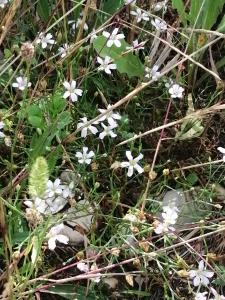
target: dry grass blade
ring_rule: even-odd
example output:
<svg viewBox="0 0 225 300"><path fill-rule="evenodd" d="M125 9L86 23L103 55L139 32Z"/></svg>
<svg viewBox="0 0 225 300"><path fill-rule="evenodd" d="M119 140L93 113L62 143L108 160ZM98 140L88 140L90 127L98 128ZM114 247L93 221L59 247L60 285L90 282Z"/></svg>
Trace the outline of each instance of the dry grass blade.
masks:
<svg viewBox="0 0 225 300"><path fill-rule="evenodd" d="M139 134L116 145L116 146L120 146L128 143L137 139L142 138L142 137L161 130L167 128L168 128L181 123L185 120L195 118L203 118L210 114L214 113L220 110L224 110L225 108L225 104L218 104L211 106L211 107L199 110L180 119L179 120L168 123L165 125L160 126L147 131L143 133Z"/></svg>

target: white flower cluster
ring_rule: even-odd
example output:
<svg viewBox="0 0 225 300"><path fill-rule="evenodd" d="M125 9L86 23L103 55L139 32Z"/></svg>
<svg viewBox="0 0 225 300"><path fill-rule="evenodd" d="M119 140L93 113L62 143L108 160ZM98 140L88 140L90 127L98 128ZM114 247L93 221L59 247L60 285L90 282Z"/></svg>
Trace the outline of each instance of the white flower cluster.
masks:
<svg viewBox="0 0 225 300"><path fill-rule="evenodd" d="M68 200L74 196L73 190L74 186L73 182L72 181L70 185L65 184L61 184L61 180L58 178L53 182L50 180L48 180L46 188L46 190L42 199L41 199L37 197L36 198L31 200L27 200L24 202L26 206L30 208L34 208L39 212L45 215L52 214L54 214L60 211L68 202Z"/></svg>
<svg viewBox="0 0 225 300"><path fill-rule="evenodd" d="M164 206L163 208L162 219L163 217L163 222L158 222L157 221L155 230L154 230L156 234L161 234L168 233L172 231L175 231L175 229L172 225L176 224L176 223L178 216L178 209L175 207L172 208L168 206Z"/></svg>

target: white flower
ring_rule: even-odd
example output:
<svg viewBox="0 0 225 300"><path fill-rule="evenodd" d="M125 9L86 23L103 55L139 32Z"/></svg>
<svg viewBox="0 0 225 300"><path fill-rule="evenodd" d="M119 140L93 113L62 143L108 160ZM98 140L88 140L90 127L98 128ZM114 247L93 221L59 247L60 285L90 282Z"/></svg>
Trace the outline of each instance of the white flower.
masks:
<svg viewBox="0 0 225 300"><path fill-rule="evenodd" d="M90 43L94 43L92 42L98 37L96 33L96 31L94 28L90 34Z"/></svg>
<svg viewBox="0 0 225 300"><path fill-rule="evenodd" d="M60 243L67 244L69 242L69 238L66 236L62 234L59 233L64 229L64 225L62 224L60 224L53 227L52 227L47 235L48 243L48 247L50 250L54 250L56 246L56 241L57 239Z"/></svg>
<svg viewBox="0 0 225 300"><path fill-rule="evenodd" d="M88 130L93 134L97 134L98 130L97 128L92 125L88 125L90 126L84 127L81 131L81 137L86 138L88 131ZM79 128L86 125L88 121L86 117L84 117L80 119L83 122L79 122L77 125L77 128Z"/></svg>
<svg viewBox="0 0 225 300"><path fill-rule="evenodd" d="M38 198L40 197L35 197L35 199L33 201L29 200L24 201L24 203L27 207L36 209L38 211L43 214L45 214L47 211L48 207L45 201L45 200ZM49 209L48 212L49 214Z"/></svg>
<svg viewBox="0 0 225 300"><path fill-rule="evenodd" d="M143 158L143 154L139 154L136 158L133 158L131 151L126 151L126 155L129 161L127 162L123 162L121 163L121 167L124 168L124 167L128 168L128 171L127 176L130 177L133 175L134 171L134 169L138 171L139 175L140 174L144 172L144 169L137 163Z"/></svg>
<svg viewBox="0 0 225 300"><path fill-rule="evenodd" d="M4 8L5 6L8 2L8 0L0 0L0 8Z"/></svg>
<svg viewBox="0 0 225 300"><path fill-rule="evenodd" d="M207 300L207 296L205 296L209 293L207 292L199 293L201 292L197 293L196 292L195 299L196 300Z"/></svg>
<svg viewBox="0 0 225 300"><path fill-rule="evenodd" d="M66 90L65 94L64 92L63 98L67 99L69 96L72 101L72 102L76 102L78 100L78 96L82 96L83 91L80 89L76 88L76 81L73 80L70 82L65 81L63 84Z"/></svg>
<svg viewBox="0 0 225 300"><path fill-rule="evenodd" d="M87 264L83 262L78 262L77 267L79 270L79 271L87 273L89 270L89 268Z"/></svg>
<svg viewBox="0 0 225 300"><path fill-rule="evenodd" d="M157 81L160 76L160 72L158 70L159 68L156 64L155 67L154 65L152 69L151 69L147 67L145 69L146 74L145 76L146 78L150 78L155 81Z"/></svg>
<svg viewBox="0 0 225 300"><path fill-rule="evenodd" d="M209 300L225 300L225 296L221 295L219 295L215 289L211 287L211 291L214 296L214 298L210 298Z"/></svg>
<svg viewBox="0 0 225 300"><path fill-rule="evenodd" d="M225 148L221 147L218 147L217 150L223 154L223 160L225 163Z"/></svg>
<svg viewBox="0 0 225 300"><path fill-rule="evenodd" d="M103 31L103 36L104 36L108 39L106 44L108 48L109 47L113 47L111 46L114 45L117 47L121 47L121 44L120 39L124 39L125 38L124 34L117 34L119 29L120 28L116 28L111 32L113 33L106 32L108 31Z"/></svg>
<svg viewBox="0 0 225 300"><path fill-rule="evenodd" d="M63 198L71 198L75 196L73 195L75 195L73 191L74 187L74 183L73 181L68 185L63 185L62 188L63 186L63 190L62 194Z"/></svg>
<svg viewBox="0 0 225 300"><path fill-rule="evenodd" d="M161 1L152 5L153 11L156 12L160 11L162 8L165 10L167 9L166 3L167 5L168 0L163 0L165 1Z"/></svg>
<svg viewBox="0 0 225 300"><path fill-rule="evenodd" d="M45 36L44 33L41 32L38 37L36 41L37 44L40 44L40 42L43 49L44 49L49 45L47 44L53 45L55 43L54 39L51 38L53 37L51 33L47 33Z"/></svg>
<svg viewBox="0 0 225 300"><path fill-rule="evenodd" d="M101 123L101 126L104 128L103 133L102 131L99 135L99 138L103 140L105 136L111 136L109 137L114 138L118 135L113 132L113 129L117 127L117 124L113 123L115 124L106 126L105 124Z"/></svg>
<svg viewBox="0 0 225 300"><path fill-rule="evenodd" d="M136 11L131 11L130 14L136 17L137 21L137 23L141 22L142 20L147 21L149 21L149 15L141 10L140 8L137 8Z"/></svg>
<svg viewBox="0 0 225 300"><path fill-rule="evenodd" d="M116 64L111 64L110 62L114 61L108 56L106 56L104 60L100 57L97 57L97 60L100 65L98 68L99 71L105 71L105 73L110 74L111 74L111 68L112 70L117 68Z"/></svg>
<svg viewBox="0 0 225 300"><path fill-rule="evenodd" d="M161 20L156 18L156 19L151 21L151 23L157 30L162 32L163 31L167 30L167 23L165 21L161 21Z"/></svg>
<svg viewBox="0 0 225 300"><path fill-rule="evenodd" d="M58 178L53 182L50 180L49 179L47 183L46 196L50 198L63 194L62 193L63 189L63 185L62 187L61 182L59 178Z"/></svg>
<svg viewBox="0 0 225 300"><path fill-rule="evenodd" d="M162 219L163 217L163 222L158 222L156 227L154 230L156 234L168 233L170 231L175 231L174 227L170 226L173 225L176 223L178 217L177 210L176 208L172 208L168 206L164 206L163 208Z"/></svg>
<svg viewBox="0 0 225 300"><path fill-rule="evenodd" d="M78 158L78 162L82 164L90 164L92 159L93 156L94 158L94 154L95 155L93 151L90 151L88 154L88 147L83 147L83 153L81 152L76 152L76 155L74 155Z"/></svg>
<svg viewBox="0 0 225 300"><path fill-rule="evenodd" d="M77 19L77 21L72 20L68 21L68 24L72 26L71 27L72 32L75 32L77 28L81 25L82 21L82 16L81 14L80 18ZM83 26L84 31L87 31L88 30L88 26L86 22L85 22Z"/></svg>
<svg viewBox="0 0 225 300"><path fill-rule="evenodd" d="M169 92L172 98L182 98L183 96L184 88L183 88L177 84L173 84L169 89Z"/></svg>
<svg viewBox="0 0 225 300"><path fill-rule="evenodd" d="M198 270L193 270L189 271L189 275L192 280L193 278L193 284L194 286L198 286L202 284L202 285L207 286L209 283L209 278L213 277L214 273L214 272L209 271L205 270L204 263L204 262L202 259L199 263L199 265Z"/></svg>
<svg viewBox="0 0 225 300"><path fill-rule="evenodd" d="M61 55L61 58L64 58L68 53L69 49L69 45L66 43L64 44L62 45L64 46L59 47L59 49L58 50Z"/></svg>
<svg viewBox="0 0 225 300"><path fill-rule="evenodd" d="M98 120L101 122L107 119L108 123L112 126L118 123L114 120L120 120L121 118L120 114L116 113L115 113L112 111L109 112ZM98 109L100 113L104 113L106 111L111 108L111 105L109 105L108 104L107 109Z"/></svg>
<svg viewBox="0 0 225 300"><path fill-rule="evenodd" d="M17 88L22 91L26 89L26 88L31 86L31 82L28 82L28 81L27 77L22 77L20 76L16 78L16 81L18 82L15 82L11 85L16 88Z"/></svg>
<svg viewBox="0 0 225 300"><path fill-rule="evenodd" d="M0 121L0 133L0 138L4 138L5 136L5 135L1 130L2 129L3 129L5 125L3 121Z"/></svg>
<svg viewBox="0 0 225 300"><path fill-rule="evenodd" d="M136 0L124 0L124 4L127 5L131 5L129 4L134 5L136 2Z"/></svg>
<svg viewBox="0 0 225 300"><path fill-rule="evenodd" d="M132 46L127 46L126 49L128 50L132 50L136 52L138 52L140 50L144 49L145 42L140 42L139 44L138 40L134 40L132 44L134 45Z"/></svg>

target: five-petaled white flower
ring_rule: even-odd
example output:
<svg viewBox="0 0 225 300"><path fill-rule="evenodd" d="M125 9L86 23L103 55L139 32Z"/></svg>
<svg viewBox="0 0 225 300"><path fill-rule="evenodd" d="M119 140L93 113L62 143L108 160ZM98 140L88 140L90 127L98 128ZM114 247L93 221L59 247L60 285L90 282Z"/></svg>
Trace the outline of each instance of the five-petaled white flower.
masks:
<svg viewBox="0 0 225 300"><path fill-rule="evenodd" d="M151 21L151 23L157 30L162 32L166 30L167 30L167 24L166 22L162 20L162 22L160 19L156 18L156 19Z"/></svg>
<svg viewBox="0 0 225 300"><path fill-rule="evenodd" d="M58 50L61 55L61 58L64 58L68 53L69 49L69 45L67 43L63 44L61 47L60 46Z"/></svg>
<svg viewBox="0 0 225 300"><path fill-rule="evenodd" d="M49 179L47 183L46 196L50 198L51 198L62 194L63 190L63 185L62 187L61 182L59 178L58 178L53 182L50 180Z"/></svg>
<svg viewBox="0 0 225 300"><path fill-rule="evenodd" d="M209 300L225 300L225 296L218 294L218 293L215 289L211 287L211 291L214 296L214 298L210 298Z"/></svg>
<svg viewBox="0 0 225 300"><path fill-rule="evenodd" d="M1 130L3 129L5 125L3 121L0 121L0 138L4 138L5 136L5 135Z"/></svg>
<svg viewBox="0 0 225 300"><path fill-rule="evenodd" d="M172 98L182 98L183 96L184 88L183 88L177 84L173 84L169 89L169 94L170 94Z"/></svg>
<svg viewBox="0 0 225 300"><path fill-rule="evenodd" d="M137 23L141 22L142 20L147 21L149 21L149 15L145 12L144 12L139 8L137 8L136 11L131 11L130 14L136 17Z"/></svg>
<svg viewBox="0 0 225 300"><path fill-rule="evenodd" d="M175 231L174 227L170 226L173 225L176 223L178 217L177 210L178 212L177 208L172 208L168 206L164 206L163 208L162 219L163 217L163 222L158 222L156 227L154 231L155 231L156 234L168 233L170 231Z"/></svg>
<svg viewBox="0 0 225 300"><path fill-rule="evenodd" d="M118 34L119 28L113 28L115 29L111 32L113 33L106 32L108 31L103 31L103 36L104 36L108 39L106 45L108 47L112 47L112 45L114 45L119 48L120 46L121 48L121 42L120 40L125 38L124 34Z"/></svg>
<svg viewBox="0 0 225 300"><path fill-rule="evenodd" d="M47 212L48 206L45 200L42 199L38 197L35 197L33 201L29 200L24 201L24 203L27 207L36 209L39 212L43 214L45 214Z"/></svg>
<svg viewBox="0 0 225 300"><path fill-rule="evenodd" d="M133 175L134 171L134 169L138 171L139 175L140 174L144 172L144 169L137 163L143 158L143 154L139 154L136 158L133 158L131 151L126 151L126 155L129 161L127 162L123 162L121 163L121 167L124 168L124 167L128 168L128 171L127 176L130 177Z"/></svg>
<svg viewBox="0 0 225 300"><path fill-rule="evenodd" d="M99 134L99 138L103 140L105 136L111 136L109 137L114 138L118 135L114 133L113 130L114 129L118 126L115 122L113 125L108 125L108 126L103 123L101 123L101 127L102 126L104 130Z"/></svg>
<svg viewBox="0 0 225 300"><path fill-rule="evenodd" d="M63 84L66 90L66 91L63 96L63 98L67 99L69 96L72 101L72 102L76 102L78 100L78 96L82 96L83 91L80 89L76 88L76 81L72 80L71 82L65 81Z"/></svg>
<svg viewBox="0 0 225 300"><path fill-rule="evenodd" d="M48 44L52 45L56 42L55 41L52 37L53 37L51 33L47 33L45 36L45 34L41 32L38 37L36 41L37 44L41 44L42 48L45 49L48 45Z"/></svg>
<svg viewBox="0 0 225 300"><path fill-rule="evenodd" d="M133 46L127 46L126 48L127 50L131 50L137 52L140 50L144 49L143 45L144 46L146 42L140 42L139 44L138 40L135 40L132 42Z"/></svg>
<svg viewBox="0 0 225 300"><path fill-rule="evenodd" d="M105 115L99 119L99 122L101 122L105 120L107 120L110 125L112 126L116 124L117 124L116 120L120 120L121 118L120 114L116 113L115 113L112 111L109 112ZM107 107L107 109L98 109L100 113L104 113L105 112L112 107L111 106L110 103Z"/></svg>
<svg viewBox="0 0 225 300"><path fill-rule="evenodd" d="M28 82L28 78L26 77L22 77L20 76L16 78L16 81L18 82L15 82L11 85L16 88L17 88L22 91L26 89L26 88L31 86L31 82Z"/></svg>
<svg viewBox="0 0 225 300"><path fill-rule="evenodd" d="M195 300L207 300L207 296L205 296L209 293L207 292L199 293L201 292L195 294Z"/></svg>
<svg viewBox="0 0 225 300"><path fill-rule="evenodd" d="M192 280L193 278L193 284L194 286L198 286L202 284L202 285L207 286L209 283L209 278L213 277L214 273L215 272L205 270L204 262L202 259L199 263L199 265L198 270L193 270L189 271L189 275Z"/></svg>
<svg viewBox="0 0 225 300"><path fill-rule="evenodd" d="M78 158L78 162L81 164L90 164L92 159L94 156L95 155L93 151L88 152L88 147L83 147L83 152L78 151L75 156Z"/></svg>
<svg viewBox="0 0 225 300"><path fill-rule="evenodd" d="M61 234L61 233L64 228L64 224L60 224L51 228L48 234L47 235L48 243L48 247L50 250L54 250L56 246L56 241L59 241L60 243L67 244L69 242L69 238L63 234Z"/></svg>
<svg viewBox="0 0 225 300"><path fill-rule="evenodd" d="M99 71L105 71L105 73L110 74L111 74L111 70L115 69L117 68L116 64L113 64L110 62L114 61L108 56L106 56L104 60L101 57L97 57L97 60L100 65L98 68Z"/></svg>
<svg viewBox="0 0 225 300"><path fill-rule="evenodd" d="M160 76L160 72L158 70L159 68L156 64L155 67L154 65L152 69L151 69L147 67L145 69L146 74L145 76L146 78L150 78L155 81L157 81Z"/></svg>
<svg viewBox="0 0 225 300"><path fill-rule="evenodd" d="M81 131L81 137L86 138L88 131L89 130L92 134L96 134L98 131L99 130L95 127L96 126L91 125L84 127ZM80 119L82 121L77 124L77 128L79 128L86 125L88 121L86 117L84 117Z"/></svg>
<svg viewBox="0 0 225 300"><path fill-rule="evenodd" d="M8 0L0 0L0 8L4 8L5 6L8 2Z"/></svg>
<svg viewBox="0 0 225 300"><path fill-rule="evenodd" d="M223 160L225 163L225 148L221 147L218 147L217 150L223 154Z"/></svg>

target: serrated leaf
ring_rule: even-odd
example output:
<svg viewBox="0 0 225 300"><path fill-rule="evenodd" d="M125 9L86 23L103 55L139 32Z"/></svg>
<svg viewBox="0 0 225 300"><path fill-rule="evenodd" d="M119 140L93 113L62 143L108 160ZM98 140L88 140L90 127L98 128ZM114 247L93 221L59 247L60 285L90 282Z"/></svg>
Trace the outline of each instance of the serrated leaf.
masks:
<svg viewBox="0 0 225 300"><path fill-rule="evenodd" d="M114 61L114 62L117 66L117 68L118 72L123 73L121 74L125 73L129 76L127 77L132 77L136 76L140 77L144 75L144 66L141 62L139 58L130 52L125 54L123 53L127 51L126 47L130 47L130 45L123 40L121 42L121 47L119 47L119 48L114 45L110 48L106 46L107 40L107 38L103 36L99 36L101 37L96 38L93 43L94 49L97 51L98 55L104 58L107 56L111 57Z"/></svg>
<svg viewBox="0 0 225 300"><path fill-rule="evenodd" d="M29 193L30 197L37 197L41 198L44 194L46 189L47 182L49 178L48 165L46 159L43 157L38 157L33 164L30 171L29 178Z"/></svg>

